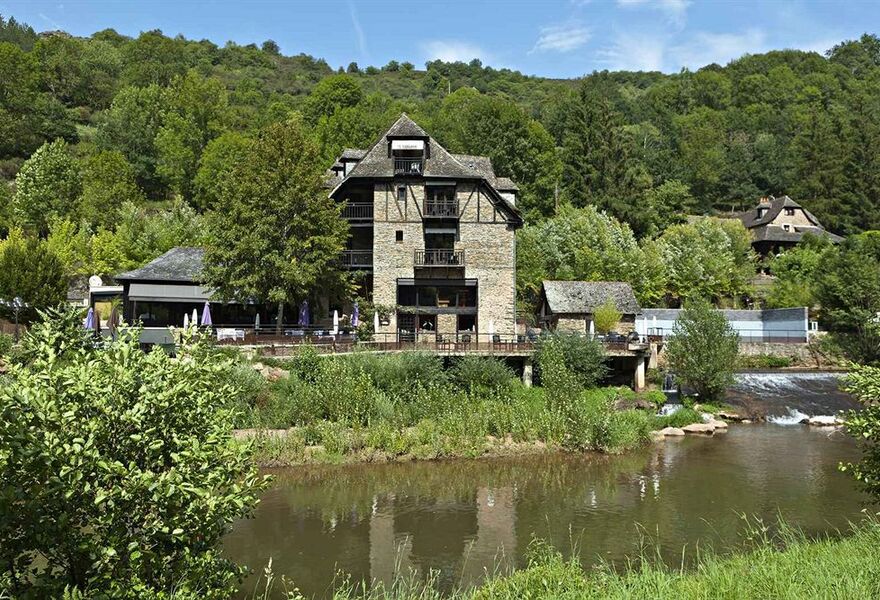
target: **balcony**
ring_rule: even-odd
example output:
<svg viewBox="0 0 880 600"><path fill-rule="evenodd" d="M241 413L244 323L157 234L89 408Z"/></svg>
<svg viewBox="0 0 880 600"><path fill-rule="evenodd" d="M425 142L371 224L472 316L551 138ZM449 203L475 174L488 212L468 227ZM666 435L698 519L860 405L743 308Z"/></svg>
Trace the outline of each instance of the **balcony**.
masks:
<svg viewBox="0 0 880 600"><path fill-rule="evenodd" d="M424 217L437 218L459 218L459 208L457 200L426 200L424 204Z"/></svg>
<svg viewBox="0 0 880 600"><path fill-rule="evenodd" d="M464 250L436 249L428 249L424 250L414 250L414 266L419 267L464 267L465 261Z"/></svg>
<svg viewBox="0 0 880 600"><path fill-rule="evenodd" d="M424 162L422 158L394 158L394 175L411 176L420 176L423 174L424 166Z"/></svg>
<svg viewBox="0 0 880 600"><path fill-rule="evenodd" d="M350 221L373 221L373 204L369 202L347 202L344 207L342 213L342 217Z"/></svg>
<svg viewBox="0 0 880 600"><path fill-rule="evenodd" d="M348 250L343 251L341 260L343 268L356 269L371 269L373 266L373 254L372 250Z"/></svg>

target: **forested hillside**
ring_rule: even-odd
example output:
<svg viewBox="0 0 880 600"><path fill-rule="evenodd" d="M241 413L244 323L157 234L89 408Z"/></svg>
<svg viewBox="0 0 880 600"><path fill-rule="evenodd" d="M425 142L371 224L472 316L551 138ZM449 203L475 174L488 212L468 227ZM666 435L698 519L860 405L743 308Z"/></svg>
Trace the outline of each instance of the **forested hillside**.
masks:
<svg viewBox="0 0 880 600"><path fill-rule="evenodd" d="M10 18L0 22L0 236L39 237L67 275L117 272L143 263L174 245L202 243L206 228L203 221L216 202L224 179L257 132L298 113L328 167L342 148L367 146L404 110L452 151L490 156L499 175L512 177L522 188L520 206L533 226L556 214L559 222L598 218L585 213L563 217L563 208L592 206L629 225L641 248L692 214L723 214L752 205L761 194L788 194L815 213L832 232L849 234L880 227L880 38L866 34L858 41L842 41L825 55L789 50L742 57L724 66L708 65L698 71L677 73L600 72L575 80L545 79L471 63L428 62L424 70L405 62L364 68L354 63L337 69L309 55L282 56L275 42L244 46L168 37L154 30L132 39L108 29L80 39L61 32L41 33ZM662 281L642 298L685 297L688 293ZM560 264L579 277L598 277L603 270ZM568 236L571 227L548 224L544 229ZM719 288L715 296L742 292ZM549 273L538 269L534 280Z"/></svg>

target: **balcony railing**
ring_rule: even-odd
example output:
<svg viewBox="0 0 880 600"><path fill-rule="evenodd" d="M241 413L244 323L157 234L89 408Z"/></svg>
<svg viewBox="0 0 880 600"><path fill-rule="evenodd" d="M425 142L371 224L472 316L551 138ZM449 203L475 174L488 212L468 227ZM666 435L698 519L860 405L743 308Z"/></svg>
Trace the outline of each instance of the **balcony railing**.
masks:
<svg viewBox="0 0 880 600"><path fill-rule="evenodd" d="M372 268L373 264L373 254L372 250L345 250L342 255L342 266L345 268Z"/></svg>
<svg viewBox="0 0 880 600"><path fill-rule="evenodd" d="M415 250L414 255L414 265L417 267L463 267L465 264L464 250L436 249L428 249L426 250Z"/></svg>
<svg viewBox="0 0 880 600"><path fill-rule="evenodd" d="M459 209L457 200L426 200L424 206L424 216L438 218L458 218L459 214Z"/></svg>
<svg viewBox="0 0 880 600"><path fill-rule="evenodd" d="M368 202L348 202L344 207L342 213L343 218L353 221L368 221L373 219L373 204Z"/></svg>
<svg viewBox="0 0 880 600"><path fill-rule="evenodd" d="M418 176L422 174L424 165L423 159L419 158L394 158L394 171L395 175L401 175Z"/></svg>

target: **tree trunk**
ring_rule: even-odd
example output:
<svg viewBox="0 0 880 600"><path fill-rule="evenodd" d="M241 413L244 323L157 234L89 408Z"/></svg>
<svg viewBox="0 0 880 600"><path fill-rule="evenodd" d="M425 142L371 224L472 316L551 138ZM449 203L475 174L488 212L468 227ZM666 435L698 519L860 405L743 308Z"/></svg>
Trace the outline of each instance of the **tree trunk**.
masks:
<svg viewBox="0 0 880 600"><path fill-rule="evenodd" d="M284 306L284 302L279 302L278 307L276 327L276 335L281 336L283 332L282 330L283 328Z"/></svg>

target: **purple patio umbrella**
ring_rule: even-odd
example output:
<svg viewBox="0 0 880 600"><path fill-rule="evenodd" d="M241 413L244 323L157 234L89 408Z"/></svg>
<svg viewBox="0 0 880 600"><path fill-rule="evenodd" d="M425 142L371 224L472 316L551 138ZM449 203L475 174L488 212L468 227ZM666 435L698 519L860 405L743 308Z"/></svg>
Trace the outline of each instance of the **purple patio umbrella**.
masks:
<svg viewBox="0 0 880 600"><path fill-rule="evenodd" d="M310 317L308 301L304 300L300 307L298 324L303 327L308 326L310 321Z"/></svg>
<svg viewBox="0 0 880 600"><path fill-rule="evenodd" d="M94 330L95 328L95 316L94 311L91 306L88 310L84 325L85 329Z"/></svg>
<svg viewBox="0 0 880 600"><path fill-rule="evenodd" d="M354 328L358 327L359 323L359 307L356 301L353 306L351 317L351 326Z"/></svg>
<svg viewBox="0 0 880 600"><path fill-rule="evenodd" d="M209 327L213 325L212 318L210 310L210 306L208 302L205 302L202 313L201 318L201 326Z"/></svg>

